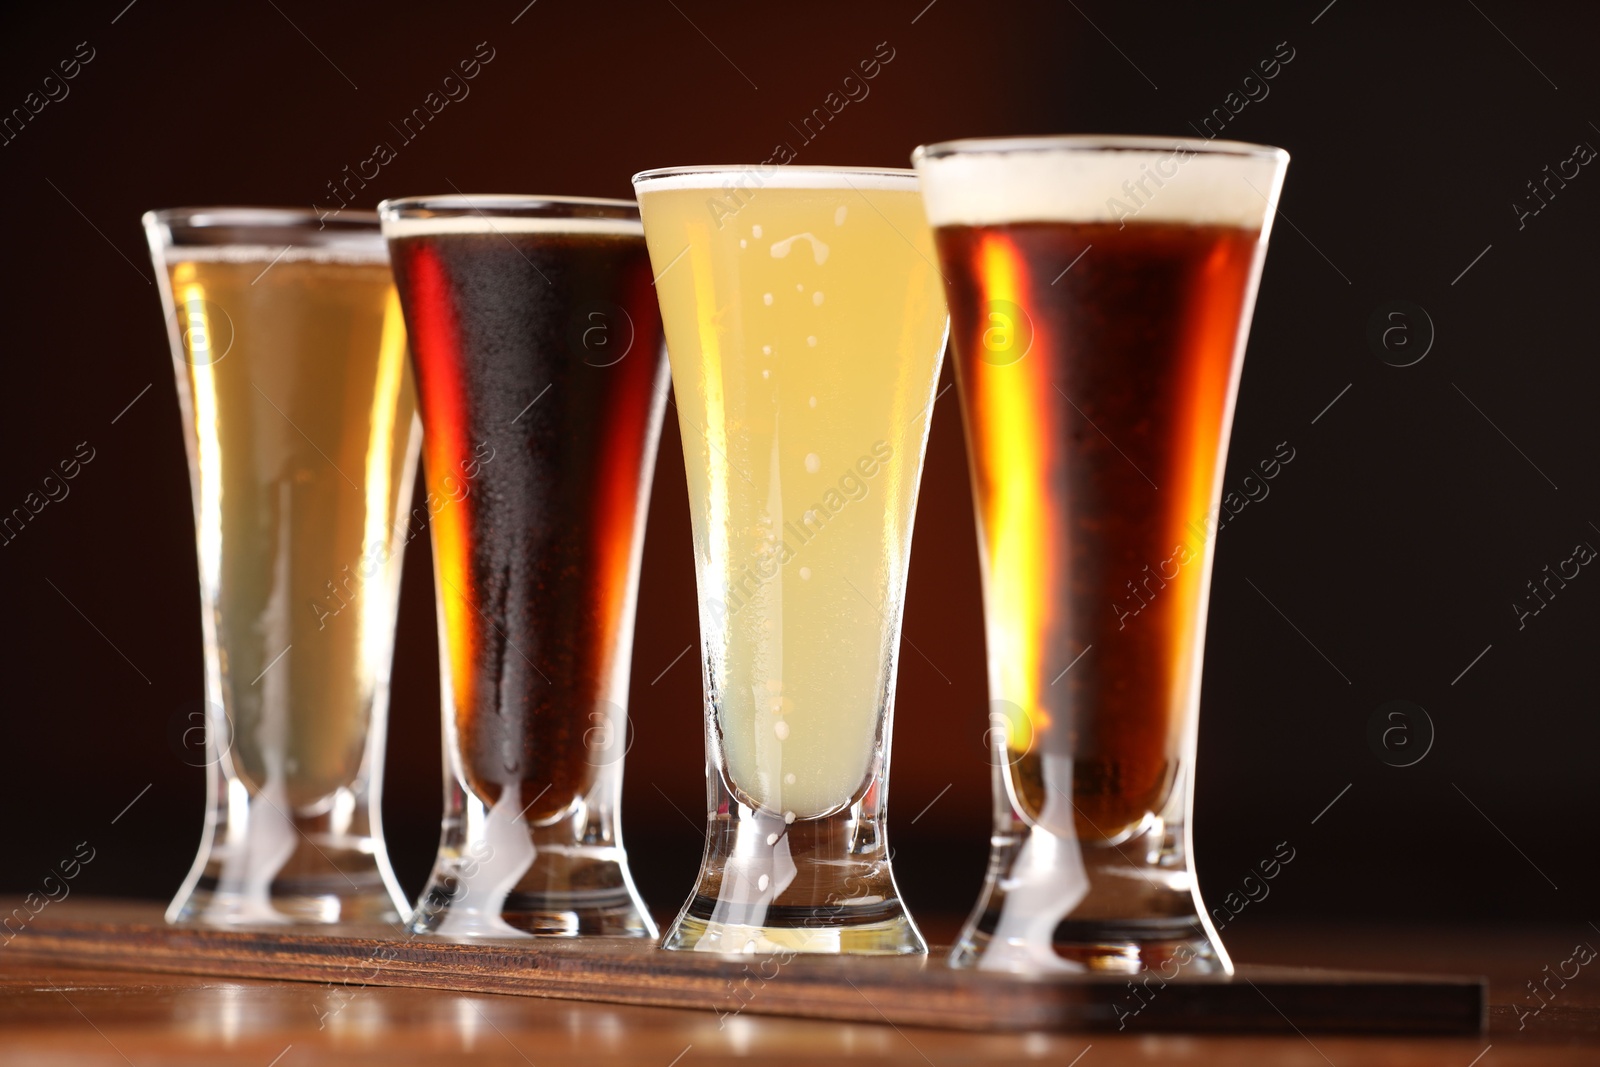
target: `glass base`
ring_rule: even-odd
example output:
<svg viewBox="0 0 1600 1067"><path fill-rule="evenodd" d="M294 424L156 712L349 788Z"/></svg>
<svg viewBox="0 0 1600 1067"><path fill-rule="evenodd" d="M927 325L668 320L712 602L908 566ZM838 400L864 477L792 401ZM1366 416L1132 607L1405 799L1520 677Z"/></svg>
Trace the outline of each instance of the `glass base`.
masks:
<svg viewBox="0 0 1600 1067"><path fill-rule="evenodd" d="M870 811L860 802L832 815L792 821L733 802L710 818L708 845L697 888L663 940L662 948L733 954L751 952L902 955L927 953L927 945L897 894L885 842L881 811Z"/></svg>
<svg viewBox="0 0 1600 1067"><path fill-rule="evenodd" d="M243 891L236 887L221 888L215 875L203 875L182 903L175 901L168 911L168 921L177 924L226 925L356 923L398 924L403 917L375 869L363 874L351 871L347 864L340 875L299 878L279 878L270 883L265 894Z"/></svg>
<svg viewBox="0 0 1600 1067"><path fill-rule="evenodd" d="M720 922L715 919L716 901L697 894L672 926L662 944L664 949L709 951L728 954L789 952L800 953L890 955L925 954L928 948L908 914L897 904L892 917L883 918L883 907L862 908L858 915L850 909L795 909L799 914L779 916L769 911L766 923L760 926Z"/></svg>
<svg viewBox="0 0 1600 1067"><path fill-rule="evenodd" d="M520 786L507 786L492 807L458 788L449 802L459 814L445 819L441 847L432 873L408 927L411 932L468 940L483 937L578 936L657 937L659 933L637 892L614 828L615 808L582 800L553 822L541 825L525 820Z"/></svg>
<svg viewBox="0 0 1600 1067"><path fill-rule="evenodd" d="M309 816L285 814L286 804L247 795L241 782L227 782L229 797L210 822L196 864L166 911L167 922L206 925L241 925L330 923L399 923L410 913L389 866L381 835L352 832L351 826L370 827L358 799L341 791L340 800L323 813Z"/></svg>
<svg viewBox="0 0 1600 1067"><path fill-rule="evenodd" d="M541 936L564 937L595 936L656 938L658 931L629 884L626 888L580 892L508 892L495 910L472 908L468 896L452 889L445 880L431 879L408 927L409 932L463 938Z"/></svg>
<svg viewBox="0 0 1600 1067"><path fill-rule="evenodd" d="M1116 844L1063 838L1039 827L1022 827L993 837L989 873L978 904L949 955L951 966L1024 973L1157 972L1169 980L1179 974L1232 974L1232 963L1214 931L1199 911L1181 836L1155 819L1144 831Z"/></svg>

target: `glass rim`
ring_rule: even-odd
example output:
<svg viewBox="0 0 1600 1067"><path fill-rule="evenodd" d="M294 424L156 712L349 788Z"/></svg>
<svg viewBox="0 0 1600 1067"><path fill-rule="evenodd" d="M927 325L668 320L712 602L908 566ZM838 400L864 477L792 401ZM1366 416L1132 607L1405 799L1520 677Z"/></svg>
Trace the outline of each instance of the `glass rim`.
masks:
<svg viewBox="0 0 1600 1067"><path fill-rule="evenodd" d="M145 226L179 226L196 229L231 227L267 228L275 227L290 228L313 224L324 230L331 224L349 227L377 227L380 221L378 214L372 211L344 210L320 214L316 209L237 205L215 205L217 206L181 207L148 210L140 219Z"/></svg>
<svg viewBox="0 0 1600 1067"><path fill-rule="evenodd" d="M936 142L916 147L912 154L913 163L959 155L997 155L1018 152L1133 152L1164 153L1180 147L1187 151L1213 155L1288 160L1289 152L1279 147L1249 142L1140 135L1060 134L1051 135L965 138Z"/></svg>
<svg viewBox="0 0 1600 1067"><path fill-rule="evenodd" d="M821 176L856 176L910 181L913 185L918 181L917 171L908 168L844 166L809 164L782 164L745 163L741 164L711 164L653 168L635 173L630 180L634 186L675 178L703 175L710 176L754 172L797 174L813 174Z"/></svg>
<svg viewBox="0 0 1600 1067"><path fill-rule="evenodd" d="M610 198L528 194L472 194L452 193L391 198L381 201L374 217L382 221L413 219L482 216L505 217L552 215L581 218L585 217L638 219L638 206L635 201ZM598 213L589 217L577 213L586 207Z"/></svg>

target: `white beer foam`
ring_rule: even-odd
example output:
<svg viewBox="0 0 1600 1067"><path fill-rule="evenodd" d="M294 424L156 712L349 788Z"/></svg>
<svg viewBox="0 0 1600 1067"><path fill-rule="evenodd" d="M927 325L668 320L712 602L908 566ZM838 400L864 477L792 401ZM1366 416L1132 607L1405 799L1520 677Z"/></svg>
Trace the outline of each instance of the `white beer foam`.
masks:
<svg viewBox="0 0 1600 1067"><path fill-rule="evenodd" d="M382 223L383 235L390 239L417 236L453 234L522 234L533 233L556 234L609 234L639 237L643 235L643 224L636 219L581 217L534 217L467 215L450 215L424 218L385 218Z"/></svg>
<svg viewBox="0 0 1600 1067"><path fill-rule="evenodd" d="M812 167L776 164L770 166L751 164L692 169L681 173L644 172L634 176L633 182L638 193L680 190L703 190L721 194L726 191L725 183L744 191L766 188L797 189L851 189L859 191L916 191L919 179L915 171L840 167Z"/></svg>
<svg viewBox="0 0 1600 1067"><path fill-rule="evenodd" d="M359 245L313 246L216 245L168 246L162 250L162 258L169 264L184 262L266 263L303 262L357 264L389 264L387 249L381 242L381 237L375 233L370 247Z"/></svg>
<svg viewBox="0 0 1600 1067"><path fill-rule="evenodd" d="M917 169L923 180L923 200L930 225L987 225L1031 221L1054 222L1176 222L1261 228L1271 203L1276 203L1286 152L1243 145L1240 152L1209 151L1207 142L1177 140L1166 142L1141 140L1137 145L1120 145L1113 139L1099 144L1003 148L987 148L982 141L944 155L917 157Z"/></svg>

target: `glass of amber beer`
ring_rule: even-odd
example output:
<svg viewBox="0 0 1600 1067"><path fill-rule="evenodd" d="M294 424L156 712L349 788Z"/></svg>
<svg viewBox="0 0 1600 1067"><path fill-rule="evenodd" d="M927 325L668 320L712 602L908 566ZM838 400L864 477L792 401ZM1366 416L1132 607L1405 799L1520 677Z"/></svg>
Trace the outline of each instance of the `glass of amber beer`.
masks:
<svg viewBox="0 0 1600 1067"><path fill-rule="evenodd" d="M177 724L185 755L204 753L209 799L201 850L167 915L170 922L247 923L395 920L408 910L388 863L379 821L379 794L398 588L418 442L404 328L376 215L350 212L323 223L311 211L227 208L158 211L144 217L168 323L190 465L196 525L206 672L206 709Z"/></svg>
<svg viewBox="0 0 1600 1067"><path fill-rule="evenodd" d="M592 935L657 936L633 884L622 844L619 812L639 560L667 384L660 323L638 210L632 202L554 197L444 196L387 201L380 206L415 360L429 499L441 502L431 523L442 661L445 813L436 865L411 922L413 930L449 936Z"/></svg>
<svg viewBox="0 0 1600 1067"><path fill-rule="evenodd" d="M917 149L915 160L944 275L976 506L984 589L996 824L988 882L952 954L952 963L992 969L1229 972L1232 966L1204 911L1191 867L1189 826L1203 642L1219 497L1245 340L1287 155L1278 149L1235 143L1091 137L956 141Z"/></svg>
<svg viewBox="0 0 1600 1067"><path fill-rule="evenodd" d="M890 733L911 533L928 425L948 322L913 172L810 167L712 168L649 171L634 177L666 330L690 493L704 669L709 837L696 890L665 937L664 947L720 952L921 953L927 948L897 894L885 835Z"/></svg>

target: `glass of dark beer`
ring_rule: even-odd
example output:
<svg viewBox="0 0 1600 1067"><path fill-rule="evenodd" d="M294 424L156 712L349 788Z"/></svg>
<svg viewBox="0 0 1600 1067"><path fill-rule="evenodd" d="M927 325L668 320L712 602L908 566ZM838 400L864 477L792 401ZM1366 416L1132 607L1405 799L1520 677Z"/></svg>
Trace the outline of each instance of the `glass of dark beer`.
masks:
<svg viewBox="0 0 1600 1067"><path fill-rule="evenodd" d="M424 462L434 557L442 665L445 811L437 862L412 919L412 930L449 936L584 935L657 936L632 881L620 835L619 809L639 559L667 384L661 327L638 210L632 202L554 197L446 196L388 201L379 206L412 348L424 439Z"/></svg>
<svg viewBox="0 0 1600 1067"><path fill-rule="evenodd" d="M1189 823L1205 621L1222 478L1247 330L1287 156L1279 149L1236 143L1105 137L960 140L918 149L914 156L946 283L953 353L970 459L983 573L996 825L987 883L950 958L955 965L1014 971L1089 970L1229 973L1232 965L1204 910L1191 868Z"/></svg>

